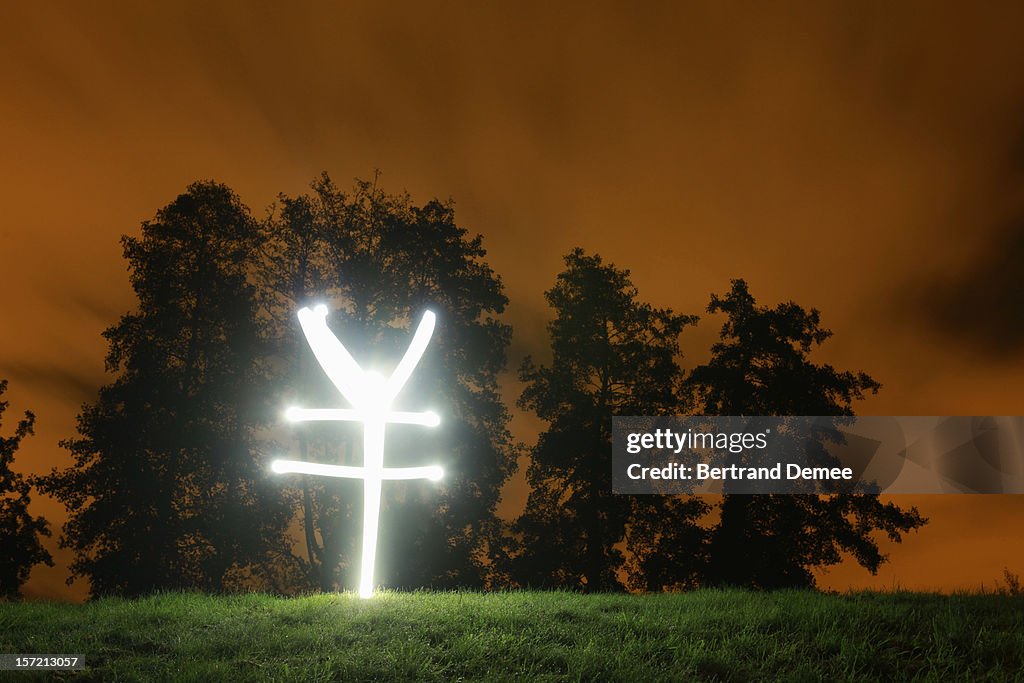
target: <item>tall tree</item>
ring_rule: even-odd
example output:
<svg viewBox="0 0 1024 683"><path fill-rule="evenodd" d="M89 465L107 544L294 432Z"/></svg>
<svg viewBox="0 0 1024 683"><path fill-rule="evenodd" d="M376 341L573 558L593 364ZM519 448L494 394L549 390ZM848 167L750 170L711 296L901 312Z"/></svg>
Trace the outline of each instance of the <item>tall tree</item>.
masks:
<svg viewBox="0 0 1024 683"><path fill-rule="evenodd" d="M545 295L556 316L549 326L551 365L537 365L528 357L521 366L520 379L527 384L518 403L548 423L532 452L527 478L532 488L525 512L512 529L520 540L519 550L509 562L516 583L567 587L590 591L621 590L619 575L624 563L622 548L631 519L653 518L646 508L655 501L612 494L611 473L611 416L673 414L680 411L679 386L681 379L679 337L686 326L695 323L697 318L642 303L629 273L577 248L564 258L566 267ZM682 505L661 498L657 502L668 505L680 530L689 526L703 510L699 501ZM654 542L652 534L643 534L647 542Z"/></svg>
<svg viewBox="0 0 1024 683"><path fill-rule="evenodd" d="M295 309L313 300L328 303L332 309L329 321L363 367L379 366L386 373L408 344L413 324L427 307L438 314L438 327L428 351L400 399L411 411L434 405L444 418L440 429L389 428L387 459L389 463L435 461L445 465L446 477L440 485L417 482L390 482L385 488L379 556L381 582L396 586L481 585L489 568L485 558L497 525L495 513L501 487L514 470L515 456L507 426L508 416L498 393L497 376L505 364L511 329L497 319L507 303L500 279L486 263L482 239L456 224L453 203L434 200L417 206L407 194L387 194L373 181L357 181L351 191L342 192L325 173L312 184L311 193L294 198L284 197L265 225L264 288L271 294L279 348L284 358L280 393L301 396L303 402L325 404L340 400L308 351L295 322ZM319 482L301 481L307 554L325 590L338 583L335 567L352 568L362 488L350 482ZM350 425L302 425L295 427L299 448L308 457L331 461L360 462L362 441Z"/></svg>
<svg viewBox="0 0 1024 683"><path fill-rule="evenodd" d="M14 456L24 438L32 434L36 416L27 410L10 437L0 437L0 598L12 599L20 597L20 588L28 578L31 568L39 563L53 566L52 558L41 542L41 536L51 536L47 521L41 517L34 517L28 512L31 484L24 476L12 469ZM9 405L8 401L0 401L0 427L2 418ZM0 397L6 392L8 384L7 380L0 380Z"/></svg>
<svg viewBox="0 0 1024 683"><path fill-rule="evenodd" d="M269 342L272 356L278 359L274 391L284 402L293 403L301 396L318 404L331 401L333 389L316 367L316 363L297 325L296 311L324 300L335 279L331 277L328 259L330 226L338 220L341 208L337 202L338 194L326 174L313 183L314 193L292 197L282 194L261 225L262 238L257 270L264 311L269 322ZM350 522L352 504L340 496L344 483L326 481L318 477L303 476L298 486L308 582L326 592L340 586L339 570L344 554L341 546L349 535L342 533L341 522ZM294 430L301 460L338 458L338 435L312 424ZM321 524L320 519L330 519L333 523ZM352 551L350 542L344 550Z"/></svg>
<svg viewBox="0 0 1024 683"><path fill-rule="evenodd" d="M772 307L758 306L744 280L733 280L731 289L723 298L713 294L707 312L726 315L719 341L713 345L711 360L693 370L686 384L693 392L697 410L707 415L768 416L853 416L853 402L879 390L880 384L864 372L839 371L827 364L815 364L808 356L833 334L821 326L819 311L788 302ZM801 495L725 495L720 505L720 518L712 533L707 583L762 588L814 586L813 568L837 564L847 552L874 574L885 558L873 534L882 531L890 540L899 542L905 533L926 523L915 508L903 509L869 494Z"/></svg>
<svg viewBox="0 0 1024 683"><path fill-rule="evenodd" d="M92 594L139 594L162 588L197 587L215 591L254 583L273 588L276 572L290 560L284 533L289 507L275 482L265 474L265 454L255 429L269 419L263 343L256 293L249 277L259 231L248 210L227 186L199 181L142 225L141 237L121 238L138 307L103 333L109 344L107 370L117 375L78 416L79 437L62 442L75 458L74 466L41 479L41 488L64 502L70 513L60 544L74 550L71 578L88 577Z"/></svg>

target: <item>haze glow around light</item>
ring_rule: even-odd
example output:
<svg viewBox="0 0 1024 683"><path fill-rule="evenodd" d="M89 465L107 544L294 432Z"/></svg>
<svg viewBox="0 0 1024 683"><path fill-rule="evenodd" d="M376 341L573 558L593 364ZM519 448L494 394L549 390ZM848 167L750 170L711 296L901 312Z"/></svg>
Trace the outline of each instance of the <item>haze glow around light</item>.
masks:
<svg viewBox="0 0 1024 683"><path fill-rule="evenodd" d="M335 409L290 407L285 412L286 419L292 422L315 421L356 421L364 424L364 461L362 466L341 466L290 460L276 460L270 464L273 472L360 479L364 480L364 509L361 570L359 596L365 598L373 596L375 555L378 539L382 480L427 479L437 481L443 477L443 469L437 465L397 468L384 468L384 444L386 424L391 423L436 427L440 422L439 416L433 411L417 412L391 411L391 404L407 382L424 353L436 323L436 317L430 310L424 313L408 349L391 375L386 379L371 371L363 370L326 324L327 308L323 304L312 308L303 308L298 313L300 325L314 355L328 377L339 391L352 405L352 409Z"/></svg>

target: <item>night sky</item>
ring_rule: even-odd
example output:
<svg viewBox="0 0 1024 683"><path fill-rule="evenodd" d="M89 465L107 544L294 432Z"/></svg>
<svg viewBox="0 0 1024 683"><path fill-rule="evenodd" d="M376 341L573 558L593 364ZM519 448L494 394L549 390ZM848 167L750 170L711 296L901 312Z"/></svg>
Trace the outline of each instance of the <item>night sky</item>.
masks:
<svg viewBox="0 0 1024 683"><path fill-rule="evenodd" d="M118 241L197 179L214 178L233 187L259 217L279 192L298 193L323 169L342 186L379 168L386 191L408 190L416 200L454 197L459 224L484 235L489 262L505 280L515 334L510 368L526 353L543 353L548 312L543 299L570 248L579 245L631 270L643 299L687 313L702 313L711 292L725 292L731 278L744 277L761 304L789 300L819 308L834 335L817 360L868 371L885 386L856 409L864 415L1024 414L1024 286L1018 279L1024 243L1024 4L796 3L769 9L720 3L575 3L345 3L339 6L205 1L144 8L135 3L3 3L0 12L0 223L3 310L0 376L10 380L5 436L26 407L38 414L37 433L17 454L21 469L41 473L71 460L56 442L73 435L77 408L104 382L102 330L134 305ZM822 581L827 587L975 588L999 580L1003 566L1024 572L1024 496L908 496L933 521L897 547L877 578L848 565L834 570ZM65 587L67 554L55 551L58 567L35 569L28 596L78 597L85 586ZM703 360L721 322L708 318L682 338L688 367ZM507 488L501 511L512 516L526 500L521 476ZM60 528L61 506L37 496L33 509ZM516 412L515 436L531 443L539 424ZM503 387L511 405L520 390L510 373Z"/></svg>

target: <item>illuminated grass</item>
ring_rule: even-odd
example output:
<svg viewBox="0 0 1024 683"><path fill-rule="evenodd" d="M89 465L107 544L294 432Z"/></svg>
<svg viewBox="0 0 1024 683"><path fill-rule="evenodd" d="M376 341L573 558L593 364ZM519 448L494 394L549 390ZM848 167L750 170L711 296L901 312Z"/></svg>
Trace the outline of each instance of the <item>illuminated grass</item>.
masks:
<svg viewBox="0 0 1024 683"><path fill-rule="evenodd" d="M833 595L799 592L755 594L738 591L701 591L687 594L640 596L531 592L495 593L386 593L366 602L351 594L284 599L262 595L218 596L164 594L140 600L105 599L84 605L38 603L0 604L0 653L84 653L89 671L63 676L77 680L201 681L224 680L573 680L827 680L1019 680L1024 667L1024 598L993 595L942 596L910 593ZM33 675L21 673L16 680L29 680Z"/></svg>

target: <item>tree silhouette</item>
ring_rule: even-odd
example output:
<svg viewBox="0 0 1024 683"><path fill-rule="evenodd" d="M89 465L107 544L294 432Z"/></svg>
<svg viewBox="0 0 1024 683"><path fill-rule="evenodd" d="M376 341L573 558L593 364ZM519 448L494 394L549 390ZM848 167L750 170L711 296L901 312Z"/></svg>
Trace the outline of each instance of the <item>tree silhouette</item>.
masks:
<svg viewBox="0 0 1024 683"><path fill-rule="evenodd" d="M699 501L683 505L652 497L648 500L611 494L611 416L673 414L679 411L679 335L697 319L641 302L627 272L576 249L564 258L566 267L545 295L556 316L548 326L552 356L550 366L537 365L528 357L521 367L520 378L527 384L518 405L532 411L549 424L532 450L527 477L532 488L525 512L512 527L520 542L508 562L512 578L519 584L572 587L588 591L621 590L619 575L624 559L621 549L632 515L643 512L646 520L658 518L647 506L669 505L659 511L674 514L671 522L684 530L703 509ZM652 535L643 536L648 545L656 540Z"/></svg>
<svg viewBox="0 0 1024 683"><path fill-rule="evenodd" d="M337 278L332 275L328 252L342 209L336 201L339 195L326 174L313 183L314 193L292 197L282 194L261 226L262 239L257 269L262 301L269 322L271 354L278 359L274 390L288 403L294 403L300 396L319 405L327 405L334 400L336 391L322 373L297 325L296 310L322 302ZM346 482L303 476L300 483L302 512L303 536L311 582L325 592L342 587L339 573L343 559L353 553L352 496L355 492ZM341 449L351 450L355 441L349 432L342 439L337 432L312 423L294 431L302 460L341 460Z"/></svg>
<svg viewBox="0 0 1024 683"><path fill-rule="evenodd" d="M853 416L852 402L879 390L880 384L864 372L838 371L831 366L814 364L807 356L833 334L821 326L818 310L807 310L790 301L771 308L757 305L743 280L733 280L730 292L723 297L712 295L708 313L724 313L727 317L708 363L694 369L687 381L698 411L706 415L781 416ZM895 541L926 522L914 507L906 510L891 503L885 505L873 494L802 495L734 495L726 493L720 506L720 520L712 532L707 583L764 588L814 586L813 568L837 564L846 551L873 574L885 559L872 535L879 530Z"/></svg>
<svg viewBox="0 0 1024 683"><path fill-rule="evenodd" d="M13 436L0 438L0 598L13 599L20 597L20 588L28 578L31 568L37 564L53 565L52 558L41 542L40 537L50 535L47 521L41 517L32 517L28 510L30 499L30 482L12 469L14 456L24 438L33 434L35 415L27 410L16 426ZM0 425L9 403L0 400ZM7 380L0 380L0 397L6 392L8 384Z"/></svg>
<svg viewBox="0 0 1024 683"><path fill-rule="evenodd" d="M139 308L103 333L109 344L106 368L117 377L100 390L96 403L84 405L78 419L79 437L61 443L74 455L75 465L40 479L41 489L59 498L70 510L60 545L74 549L71 578L89 577L92 595L146 593L156 589L194 587L216 591L242 585L273 586L275 576L290 560L284 530L290 510L276 483L265 474L265 454L254 430L269 419L263 340L256 293L249 277L258 230L246 207L228 187L211 182L197 182L143 225L141 238L124 236L122 242Z"/></svg>
<svg viewBox="0 0 1024 683"><path fill-rule="evenodd" d="M340 191L325 173L312 184L311 193L294 198L282 196L278 208L264 224L263 288L269 293L277 347L283 359L280 393L313 405L335 404L340 400L307 349L295 321L295 309L314 300L329 304L333 309L329 320L354 356L367 367L392 365L409 343L412 322L427 308L438 313L438 328L424 358L400 399L412 411L435 405L444 420L438 430L388 428L388 463L420 464L425 454L445 466L446 476L441 485L398 481L385 487L379 555L381 583L399 587L481 585L489 569L485 556L498 527L495 512L502 485L515 469L515 455L507 428L508 416L498 394L497 375L504 368L511 329L496 319L507 303L500 279L485 262L482 240L456 224L453 203L433 200L419 206L406 194L388 195L373 182L357 181L351 192ZM362 489L356 482L301 482L306 549L323 590L338 585L337 567L351 567ZM294 428L302 456L329 462L361 462L362 442L356 426L340 424L300 424Z"/></svg>
<svg viewBox="0 0 1024 683"><path fill-rule="evenodd" d="M627 563L628 579L627 584L630 589L643 592L673 591L699 587L705 575L708 559L708 530L698 522L712 509L702 498L694 496L666 496L646 495L636 497L633 503L634 510L627 536L628 559Z"/></svg>

